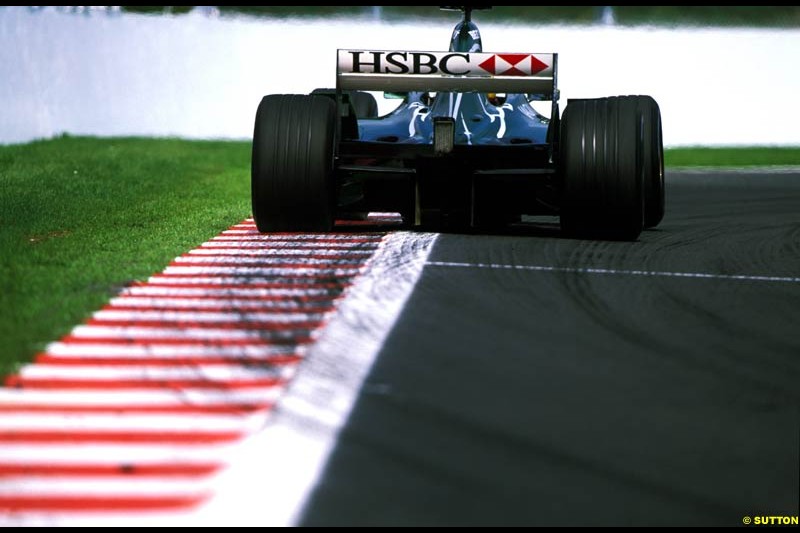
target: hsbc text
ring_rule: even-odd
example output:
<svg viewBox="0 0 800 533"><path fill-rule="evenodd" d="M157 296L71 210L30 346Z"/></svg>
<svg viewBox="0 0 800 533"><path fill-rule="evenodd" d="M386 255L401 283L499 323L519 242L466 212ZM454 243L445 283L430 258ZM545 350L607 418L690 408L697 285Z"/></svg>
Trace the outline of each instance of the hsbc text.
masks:
<svg viewBox="0 0 800 533"><path fill-rule="evenodd" d="M433 54L424 52L376 52L350 51L352 58L352 73L415 74L428 74L465 75L470 73L470 56L466 53Z"/></svg>

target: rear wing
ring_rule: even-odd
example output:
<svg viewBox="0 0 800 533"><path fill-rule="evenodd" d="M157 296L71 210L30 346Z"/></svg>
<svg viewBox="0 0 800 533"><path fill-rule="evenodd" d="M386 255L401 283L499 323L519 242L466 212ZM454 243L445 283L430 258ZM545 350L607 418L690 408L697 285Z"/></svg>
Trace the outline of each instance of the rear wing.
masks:
<svg viewBox="0 0 800 533"><path fill-rule="evenodd" d="M369 90L395 92L418 91L519 93L533 93L542 95L546 99L557 99L557 54L487 53L349 50L339 49L337 60L337 90Z"/></svg>

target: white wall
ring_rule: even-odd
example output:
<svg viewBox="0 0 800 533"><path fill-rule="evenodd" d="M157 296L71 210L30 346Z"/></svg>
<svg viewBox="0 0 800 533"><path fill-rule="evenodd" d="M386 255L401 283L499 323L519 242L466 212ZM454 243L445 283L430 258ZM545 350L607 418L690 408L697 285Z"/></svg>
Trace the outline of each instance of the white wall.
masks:
<svg viewBox="0 0 800 533"><path fill-rule="evenodd" d="M446 50L453 23L381 23L369 19L345 20L218 18L199 11L179 16L153 16L118 13L69 14L52 8L35 11L22 7L0 7L0 143L23 142L62 133L102 135L173 135L192 138L250 138L256 106L264 93L307 93L314 88L335 85L335 48ZM796 102L800 91L800 30L623 28L610 26L537 26L480 24L485 50L501 52L559 52L561 98L592 97L620 94L652 94L662 106L665 145L800 145L800 107Z"/></svg>

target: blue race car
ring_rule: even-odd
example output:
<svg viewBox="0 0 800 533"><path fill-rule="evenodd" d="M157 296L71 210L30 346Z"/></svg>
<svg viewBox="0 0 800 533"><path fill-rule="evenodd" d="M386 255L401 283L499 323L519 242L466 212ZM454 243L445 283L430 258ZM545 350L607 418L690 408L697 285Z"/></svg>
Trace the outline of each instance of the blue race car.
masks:
<svg viewBox="0 0 800 533"><path fill-rule="evenodd" d="M338 50L336 88L315 90L309 95L268 95L263 98L256 113L251 174L253 215L259 231L331 231L336 220L364 217L369 212L399 212L404 227L451 231L501 231L524 216L557 215L565 235L636 240L643 229L656 226L664 216L663 148L659 105L649 96L622 96L592 99L570 99L562 115L559 111L558 56L553 53L484 53L477 25L471 20L472 6L460 6L464 17L455 27L448 52L377 50ZM383 91L385 96L402 99L402 103L386 116L379 116L375 98L368 91ZM530 102L545 102L543 115Z"/></svg>

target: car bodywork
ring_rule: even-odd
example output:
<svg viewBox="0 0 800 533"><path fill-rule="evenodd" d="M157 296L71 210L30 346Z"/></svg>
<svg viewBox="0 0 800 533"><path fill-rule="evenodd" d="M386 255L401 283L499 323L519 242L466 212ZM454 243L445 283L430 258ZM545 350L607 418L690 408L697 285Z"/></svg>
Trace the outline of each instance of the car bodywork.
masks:
<svg viewBox="0 0 800 533"><path fill-rule="evenodd" d="M381 90L404 93L401 105L384 117L354 117L339 143L337 171L343 190L356 189L357 193L343 194L342 208L352 207L358 212L396 210L415 217L414 224L427 227L462 229L481 226L479 203L490 201L481 189L492 190L492 203L502 203L506 211L505 222L512 221L521 214L557 214L554 154L558 132L557 54L483 53L481 35L468 15L454 29L449 52L339 50L337 60L337 96L341 102L344 92L358 90ZM529 102L551 101L549 117L539 112Z"/></svg>
<svg viewBox="0 0 800 533"><path fill-rule="evenodd" d="M315 90L309 95L265 95L257 111L253 142L252 189L254 219L260 231L329 231L337 220L367 220L370 212L397 212L404 227L448 231L501 230L529 215L557 215L565 235L636 240L643 229L656 226L664 216L663 149L660 110L654 99L647 95L570 100L562 115L559 110L558 55L554 53L485 53L469 6L461 6L464 16L453 31L449 51L337 50L336 88ZM378 116L375 98L368 91L378 91L403 99L399 106L384 116Z"/></svg>

